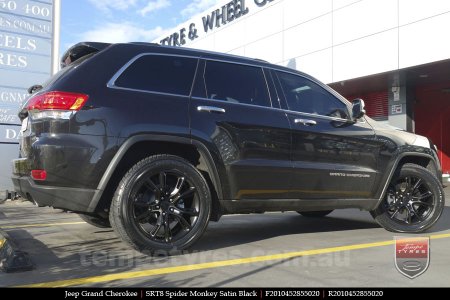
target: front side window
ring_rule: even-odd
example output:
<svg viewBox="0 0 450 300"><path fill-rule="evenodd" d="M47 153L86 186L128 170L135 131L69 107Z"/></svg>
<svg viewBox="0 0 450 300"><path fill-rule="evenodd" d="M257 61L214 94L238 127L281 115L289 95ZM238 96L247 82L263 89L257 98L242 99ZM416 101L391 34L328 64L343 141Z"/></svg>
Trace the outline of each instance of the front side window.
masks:
<svg viewBox="0 0 450 300"><path fill-rule="evenodd" d="M204 76L207 98L210 99L235 103L241 103L261 106L270 107L271 105L266 83L262 69L257 67L221 62L207 61Z"/></svg>
<svg viewBox="0 0 450 300"><path fill-rule="evenodd" d="M301 76L282 72L277 72L277 74L285 96L289 110L306 113L340 118L344 119L348 119L348 110L346 105L326 90L317 84Z"/></svg>
<svg viewBox="0 0 450 300"><path fill-rule="evenodd" d="M115 82L115 86L139 90L173 94L189 96L197 63L197 59L193 58L171 56L151 55L146 55L139 58L130 65L119 77Z"/></svg>

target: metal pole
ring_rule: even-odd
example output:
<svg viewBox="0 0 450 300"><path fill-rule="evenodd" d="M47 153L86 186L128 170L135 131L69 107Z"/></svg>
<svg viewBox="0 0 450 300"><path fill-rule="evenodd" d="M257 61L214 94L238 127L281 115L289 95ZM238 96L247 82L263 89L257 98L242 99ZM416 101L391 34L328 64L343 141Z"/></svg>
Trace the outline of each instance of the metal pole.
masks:
<svg viewBox="0 0 450 300"><path fill-rule="evenodd" d="M59 49L60 45L60 34L61 12L61 0L53 0L53 24L52 55L52 59L51 74L53 75L57 72L59 71L60 65Z"/></svg>

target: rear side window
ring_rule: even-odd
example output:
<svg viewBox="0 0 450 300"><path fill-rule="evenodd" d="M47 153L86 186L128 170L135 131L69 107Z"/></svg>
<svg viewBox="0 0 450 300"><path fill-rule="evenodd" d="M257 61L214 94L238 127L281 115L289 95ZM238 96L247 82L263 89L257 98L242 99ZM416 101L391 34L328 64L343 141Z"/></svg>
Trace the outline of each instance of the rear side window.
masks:
<svg viewBox="0 0 450 300"><path fill-rule="evenodd" d="M270 107L271 105L266 83L263 72L261 68L243 65L228 63L211 61L207 61L204 76L207 95L208 99L238 103Z"/></svg>
<svg viewBox="0 0 450 300"><path fill-rule="evenodd" d="M195 71L197 64L197 59L193 58L169 56L151 55L146 55L139 58L135 61L119 76L115 82L115 86L132 89L154 92L184 95L189 95L191 88Z"/></svg>

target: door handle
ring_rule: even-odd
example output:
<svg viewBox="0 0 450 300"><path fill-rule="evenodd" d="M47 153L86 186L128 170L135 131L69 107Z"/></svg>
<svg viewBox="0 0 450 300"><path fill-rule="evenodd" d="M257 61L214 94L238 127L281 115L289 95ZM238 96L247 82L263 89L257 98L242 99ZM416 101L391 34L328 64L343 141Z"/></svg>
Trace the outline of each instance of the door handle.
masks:
<svg viewBox="0 0 450 300"><path fill-rule="evenodd" d="M313 120L305 119L295 119L295 124L301 124L305 126L312 126L317 125L317 122Z"/></svg>
<svg viewBox="0 0 450 300"><path fill-rule="evenodd" d="M198 106L197 109L200 112L218 113L222 114L226 112L226 110L222 108L210 106Z"/></svg>

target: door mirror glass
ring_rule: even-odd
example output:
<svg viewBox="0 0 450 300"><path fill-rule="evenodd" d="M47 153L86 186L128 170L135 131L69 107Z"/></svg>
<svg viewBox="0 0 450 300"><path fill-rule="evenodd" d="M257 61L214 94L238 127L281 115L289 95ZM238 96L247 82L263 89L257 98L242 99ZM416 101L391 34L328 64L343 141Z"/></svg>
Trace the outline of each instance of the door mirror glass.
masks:
<svg viewBox="0 0 450 300"><path fill-rule="evenodd" d="M356 121L366 115L365 104L364 100L358 98L352 101L352 117L354 121Z"/></svg>

